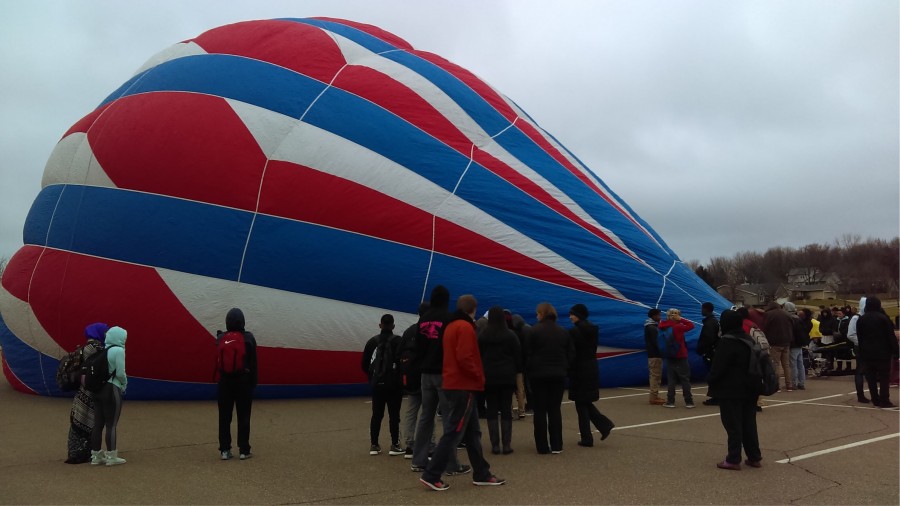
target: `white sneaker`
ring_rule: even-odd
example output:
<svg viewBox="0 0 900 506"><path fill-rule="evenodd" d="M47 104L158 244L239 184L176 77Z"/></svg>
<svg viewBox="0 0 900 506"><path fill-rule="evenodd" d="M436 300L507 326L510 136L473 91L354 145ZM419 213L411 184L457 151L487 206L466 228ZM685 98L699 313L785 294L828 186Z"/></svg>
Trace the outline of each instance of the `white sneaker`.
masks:
<svg viewBox="0 0 900 506"><path fill-rule="evenodd" d="M111 451L106 451L106 466L112 466L124 464L126 463L126 460L117 456L117 450Z"/></svg>
<svg viewBox="0 0 900 506"><path fill-rule="evenodd" d="M221 454L221 460L229 460L234 457L232 453L229 449L228 451L222 451Z"/></svg>
<svg viewBox="0 0 900 506"><path fill-rule="evenodd" d="M91 460L90 465L102 465L106 464L106 456L104 450L95 451L91 450Z"/></svg>

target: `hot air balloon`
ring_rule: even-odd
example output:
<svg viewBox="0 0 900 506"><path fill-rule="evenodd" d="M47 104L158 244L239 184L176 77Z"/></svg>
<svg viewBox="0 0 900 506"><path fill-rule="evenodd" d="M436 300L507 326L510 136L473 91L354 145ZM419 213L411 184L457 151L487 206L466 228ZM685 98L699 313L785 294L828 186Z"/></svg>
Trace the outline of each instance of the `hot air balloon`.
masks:
<svg viewBox="0 0 900 506"><path fill-rule="evenodd" d="M530 318L538 302L549 301L561 308L583 302L601 327L601 380L604 387L647 383L642 324L650 307L676 307L698 322L700 303L709 299L720 310L730 305L687 268L656 232L592 172L510 100L465 69L374 26L339 19L311 18L247 21L216 28L160 52L63 135L50 156L23 231L24 245L10 260L2 278L0 340L5 375L16 390L45 395L60 395L53 378L59 358L82 342L82 328L98 320L128 329L129 398L155 399L213 398L216 336L230 307L241 307L259 344L260 397L359 395L366 389L359 359L365 340L376 333L381 314L393 313L399 330L415 321L417 306L438 283L448 287L452 295L475 294L482 308L498 305Z"/></svg>

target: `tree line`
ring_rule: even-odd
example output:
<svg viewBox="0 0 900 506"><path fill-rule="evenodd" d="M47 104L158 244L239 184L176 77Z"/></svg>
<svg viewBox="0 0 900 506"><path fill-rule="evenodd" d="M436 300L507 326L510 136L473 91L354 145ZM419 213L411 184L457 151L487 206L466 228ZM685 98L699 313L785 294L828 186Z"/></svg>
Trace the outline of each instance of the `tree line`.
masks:
<svg viewBox="0 0 900 506"><path fill-rule="evenodd" d="M695 273L715 289L724 285L735 287L745 283L765 285L769 293L774 293L778 285L788 282L788 273L793 269L802 269L809 272L810 277L830 272L836 273L841 281L836 290L843 294L888 294L896 298L900 276L900 236L889 240L873 238L863 240L857 234L846 234L830 244L811 244L797 248L783 247L771 248L763 253L748 251L738 253L731 257L713 257L706 266L695 260L685 262Z"/></svg>

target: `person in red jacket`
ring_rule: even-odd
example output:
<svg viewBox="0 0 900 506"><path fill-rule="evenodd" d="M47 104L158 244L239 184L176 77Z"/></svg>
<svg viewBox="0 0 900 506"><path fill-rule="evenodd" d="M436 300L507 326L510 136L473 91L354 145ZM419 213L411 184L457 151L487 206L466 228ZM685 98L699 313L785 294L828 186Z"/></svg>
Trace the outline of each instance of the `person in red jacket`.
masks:
<svg viewBox="0 0 900 506"><path fill-rule="evenodd" d="M482 451L480 423L477 415L473 416L476 392L483 392L485 381L474 321L478 301L471 295L462 295L457 302L457 311L443 333L443 355L442 388L447 401L448 410L443 413L444 432L435 449L432 457L420 478L420 482L432 490L441 491L448 489L449 485L441 479L452 451L454 454L460 442L466 442L466 449L473 471L473 484L480 486L502 485L506 481L493 475Z"/></svg>
<svg viewBox="0 0 900 506"><path fill-rule="evenodd" d="M659 323L659 330L671 328L673 332L673 336L677 344L677 351L674 356L666 358L668 386L667 400L663 407L670 408L675 408L675 399L676 383L681 385L686 408L694 408L690 379L690 366L688 360L688 353L684 334L694 328L694 324L688 320L682 318L680 310L672 308L666 312L666 319Z"/></svg>

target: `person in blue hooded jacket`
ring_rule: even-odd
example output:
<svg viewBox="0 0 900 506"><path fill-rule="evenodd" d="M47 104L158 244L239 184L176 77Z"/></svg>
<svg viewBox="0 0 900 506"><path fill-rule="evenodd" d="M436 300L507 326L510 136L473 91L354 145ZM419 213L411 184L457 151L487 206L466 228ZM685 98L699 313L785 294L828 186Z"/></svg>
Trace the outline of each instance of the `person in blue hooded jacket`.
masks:
<svg viewBox="0 0 900 506"><path fill-rule="evenodd" d="M127 333L125 329L115 326L106 331L105 343L107 351L108 370L112 373L109 381L103 385L99 391L94 393L95 417L91 437L91 464L112 466L126 463L125 459L118 457L117 444L117 428L122 408L122 399L127 387L127 378L125 366L125 345L127 338ZM104 428L105 430L106 453L101 450Z"/></svg>

